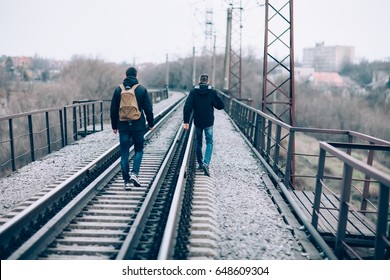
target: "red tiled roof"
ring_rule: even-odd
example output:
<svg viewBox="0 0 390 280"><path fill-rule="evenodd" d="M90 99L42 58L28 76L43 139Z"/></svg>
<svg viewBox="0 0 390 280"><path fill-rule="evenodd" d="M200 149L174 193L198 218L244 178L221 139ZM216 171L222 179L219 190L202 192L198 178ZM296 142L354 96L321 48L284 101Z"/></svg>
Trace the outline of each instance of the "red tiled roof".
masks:
<svg viewBox="0 0 390 280"><path fill-rule="evenodd" d="M343 86L345 85L343 80L339 74L335 72L315 72L312 74L313 76L314 83L319 84L324 84L338 86Z"/></svg>

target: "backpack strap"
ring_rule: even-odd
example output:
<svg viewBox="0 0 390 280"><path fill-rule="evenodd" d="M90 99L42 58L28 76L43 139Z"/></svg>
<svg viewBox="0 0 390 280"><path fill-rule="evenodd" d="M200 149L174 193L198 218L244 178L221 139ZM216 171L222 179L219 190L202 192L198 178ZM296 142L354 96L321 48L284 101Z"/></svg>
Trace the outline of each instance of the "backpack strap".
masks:
<svg viewBox="0 0 390 280"><path fill-rule="evenodd" d="M136 85L132 85L134 86L130 89L133 89L135 93L136 88L140 85L138 84L134 84Z"/></svg>
<svg viewBox="0 0 390 280"><path fill-rule="evenodd" d="M129 90L133 89L135 92L135 90L139 85L140 84L136 84L132 86ZM126 90L123 84L120 84L119 86L123 92L124 91Z"/></svg>

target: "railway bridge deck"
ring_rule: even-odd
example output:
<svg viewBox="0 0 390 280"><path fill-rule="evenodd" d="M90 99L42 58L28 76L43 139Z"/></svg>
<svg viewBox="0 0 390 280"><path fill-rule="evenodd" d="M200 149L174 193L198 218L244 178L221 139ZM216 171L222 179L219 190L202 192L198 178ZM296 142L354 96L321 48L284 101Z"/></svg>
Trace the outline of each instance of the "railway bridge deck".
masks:
<svg viewBox="0 0 390 280"><path fill-rule="evenodd" d="M334 246L338 241L339 220L345 218L347 231L342 242L359 246L375 248L375 222L365 223L363 213L349 209L346 211L340 208L340 196L327 194L317 197L314 190L327 184L314 184L312 189L293 190L283 184L280 168L282 160L273 158L270 162L272 156L287 146L282 144L283 134L276 124L273 128L271 119L263 123L270 135L264 135L268 140L263 141L269 152L264 154L251 141L254 116L244 104L241 109L234 108L230 101L225 99L232 111L232 118L224 111L215 111L214 150L211 167L211 178L205 176L199 169L196 174L196 183L208 186L205 191L207 203L201 203L197 207L201 220L210 224L209 233L194 233L200 235L192 245L191 258L236 259L315 259L336 258ZM33 181L37 188L25 197L34 195L47 181L38 182L40 174L45 173L48 162L54 162L57 155L65 159L64 172L74 166L73 161L74 156L84 144L91 140L110 146L115 140L108 125L103 130L88 136L67 147L68 151L66 155L55 152L6 177L0 179L2 196L2 213L22 202L7 200L6 193L17 191L24 192L31 176L35 177ZM162 110L163 105L178 99L179 92L171 92L169 98L156 105L157 110ZM371 173L372 177L379 176L379 185L386 187L388 175ZM389 146L383 141L376 145L384 151L389 151ZM239 111L241 123L233 115ZM357 257L344 251L350 259ZM317 219L313 225L313 215ZM367 258L373 258L373 252ZM275 129L276 136L271 135ZM389 247L383 243L382 247ZM208 235L206 239L201 236ZM243 120L247 123L244 127ZM363 253L363 258L368 256Z"/></svg>

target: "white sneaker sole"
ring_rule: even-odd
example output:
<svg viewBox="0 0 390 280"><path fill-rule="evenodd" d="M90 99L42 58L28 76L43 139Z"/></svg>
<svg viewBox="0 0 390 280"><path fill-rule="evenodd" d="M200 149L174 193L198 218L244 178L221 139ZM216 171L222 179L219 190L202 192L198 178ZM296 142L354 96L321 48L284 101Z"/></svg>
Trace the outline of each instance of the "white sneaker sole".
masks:
<svg viewBox="0 0 390 280"><path fill-rule="evenodd" d="M136 187L141 187L141 184L135 180L133 179L131 179L131 183Z"/></svg>

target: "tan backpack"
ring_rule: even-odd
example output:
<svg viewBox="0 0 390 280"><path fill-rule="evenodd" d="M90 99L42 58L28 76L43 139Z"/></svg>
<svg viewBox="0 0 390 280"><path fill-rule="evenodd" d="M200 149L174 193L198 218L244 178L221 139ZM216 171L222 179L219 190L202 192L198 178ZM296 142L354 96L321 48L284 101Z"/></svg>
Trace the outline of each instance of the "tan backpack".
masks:
<svg viewBox="0 0 390 280"><path fill-rule="evenodd" d="M139 85L140 84L135 84L132 88L128 89L124 88L123 84L122 84L120 85L119 85L122 91L121 92L121 98L119 112L119 117L120 121L124 121L137 120L141 117L141 113L138 106L137 100L135 94L135 90Z"/></svg>

